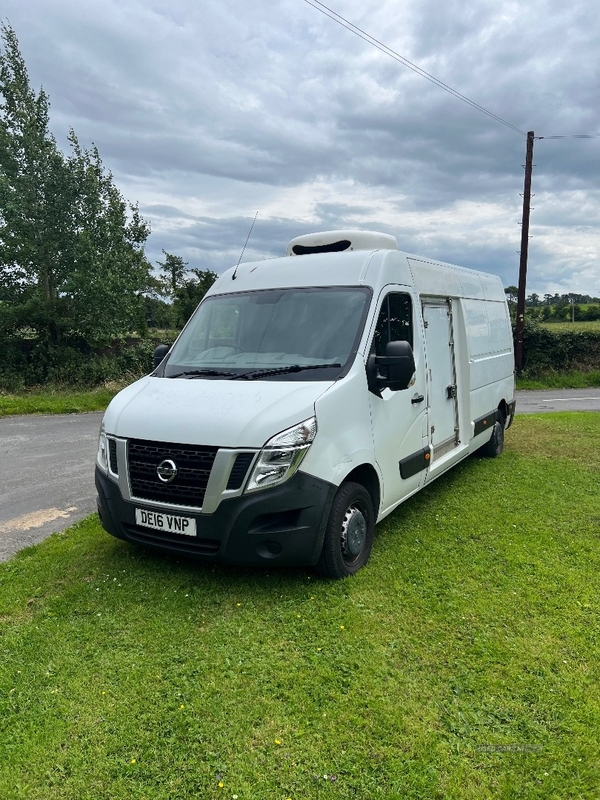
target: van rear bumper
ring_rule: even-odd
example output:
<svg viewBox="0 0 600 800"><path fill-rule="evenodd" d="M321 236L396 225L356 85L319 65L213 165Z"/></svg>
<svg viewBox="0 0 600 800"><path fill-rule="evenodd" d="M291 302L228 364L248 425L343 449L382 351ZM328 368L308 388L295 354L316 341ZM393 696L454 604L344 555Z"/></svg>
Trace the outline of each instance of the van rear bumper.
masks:
<svg viewBox="0 0 600 800"><path fill-rule="evenodd" d="M325 528L336 489L334 485L299 471L289 480L278 487L223 500L213 515L150 506L141 502L123 500L118 485L96 467L95 481L98 493L97 502L100 519L105 530L115 537L164 551L208 560L238 564L312 565L318 560L322 547ZM196 519L196 537L142 527L136 524L135 508L149 511L169 513Z"/></svg>

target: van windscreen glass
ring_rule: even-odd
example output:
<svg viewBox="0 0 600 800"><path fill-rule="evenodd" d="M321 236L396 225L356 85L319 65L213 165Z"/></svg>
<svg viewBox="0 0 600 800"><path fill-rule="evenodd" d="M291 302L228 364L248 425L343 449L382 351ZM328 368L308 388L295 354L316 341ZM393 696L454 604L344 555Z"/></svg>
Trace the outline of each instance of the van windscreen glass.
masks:
<svg viewBox="0 0 600 800"><path fill-rule="evenodd" d="M354 356L366 315L371 294L369 289L360 287L273 289L211 296L205 299L195 313L175 344L161 373L166 377L290 380L329 380L338 378Z"/></svg>

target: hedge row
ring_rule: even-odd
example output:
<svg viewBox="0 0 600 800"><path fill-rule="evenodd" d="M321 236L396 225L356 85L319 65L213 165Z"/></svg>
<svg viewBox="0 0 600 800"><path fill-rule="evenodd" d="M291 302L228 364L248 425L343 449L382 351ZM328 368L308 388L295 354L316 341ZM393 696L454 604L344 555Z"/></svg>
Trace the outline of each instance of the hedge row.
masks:
<svg viewBox="0 0 600 800"><path fill-rule="evenodd" d="M151 371L153 363L153 352L158 342L149 339L117 341L108 348L98 351L70 346L40 348L34 341L11 342L2 346L3 356L0 362L0 391L17 392L29 387L49 384L79 388L97 387L111 381L132 381ZM170 339L164 343L172 344Z"/></svg>
<svg viewBox="0 0 600 800"><path fill-rule="evenodd" d="M528 321L525 326L523 340L523 368L531 376L550 371L561 372L575 370L587 371L600 369L600 331L571 332L567 331L552 331L540 326L536 322Z"/></svg>
<svg viewBox="0 0 600 800"><path fill-rule="evenodd" d="M94 387L107 382L133 380L151 370L153 350L158 342L152 339L116 341L112 346L101 351L92 351L69 346L42 349L32 340L3 344L0 365L0 390L13 392L37 385L49 384L77 387ZM525 327L523 341L523 370L532 377L550 371L561 372L575 370L587 371L600 369L600 332L577 332L551 331L529 320ZM164 341L171 345L172 339Z"/></svg>

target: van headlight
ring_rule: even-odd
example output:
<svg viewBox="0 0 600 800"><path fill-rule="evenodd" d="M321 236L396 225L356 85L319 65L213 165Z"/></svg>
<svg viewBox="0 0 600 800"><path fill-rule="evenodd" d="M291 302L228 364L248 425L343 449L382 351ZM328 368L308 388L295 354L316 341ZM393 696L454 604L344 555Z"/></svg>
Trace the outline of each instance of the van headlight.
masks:
<svg viewBox="0 0 600 800"><path fill-rule="evenodd" d="M290 478L298 468L315 437L317 430L316 417L311 418L278 434L269 440L261 450L247 485L246 492L274 486L283 482Z"/></svg>
<svg viewBox="0 0 600 800"><path fill-rule="evenodd" d="M98 440L97 463L100 469L106 474L108 473L108 447L107 438L106 438L104 421L102 421Z"/></svg>

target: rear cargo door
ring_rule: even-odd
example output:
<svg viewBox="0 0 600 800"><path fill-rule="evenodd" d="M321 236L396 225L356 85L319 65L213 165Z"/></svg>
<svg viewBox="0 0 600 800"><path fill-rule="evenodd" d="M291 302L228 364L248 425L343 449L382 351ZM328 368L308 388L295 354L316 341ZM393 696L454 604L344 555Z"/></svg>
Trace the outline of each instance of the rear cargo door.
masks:
<svg viewBox="0 0 600 800"><path fill-rule="evenodd" d="M429 415L429 438L432 448L432 464L438 459L455 448L459 444L458 403L454 350L451 300L424 299L422 305L425 333L427 365Z"/></svg>

